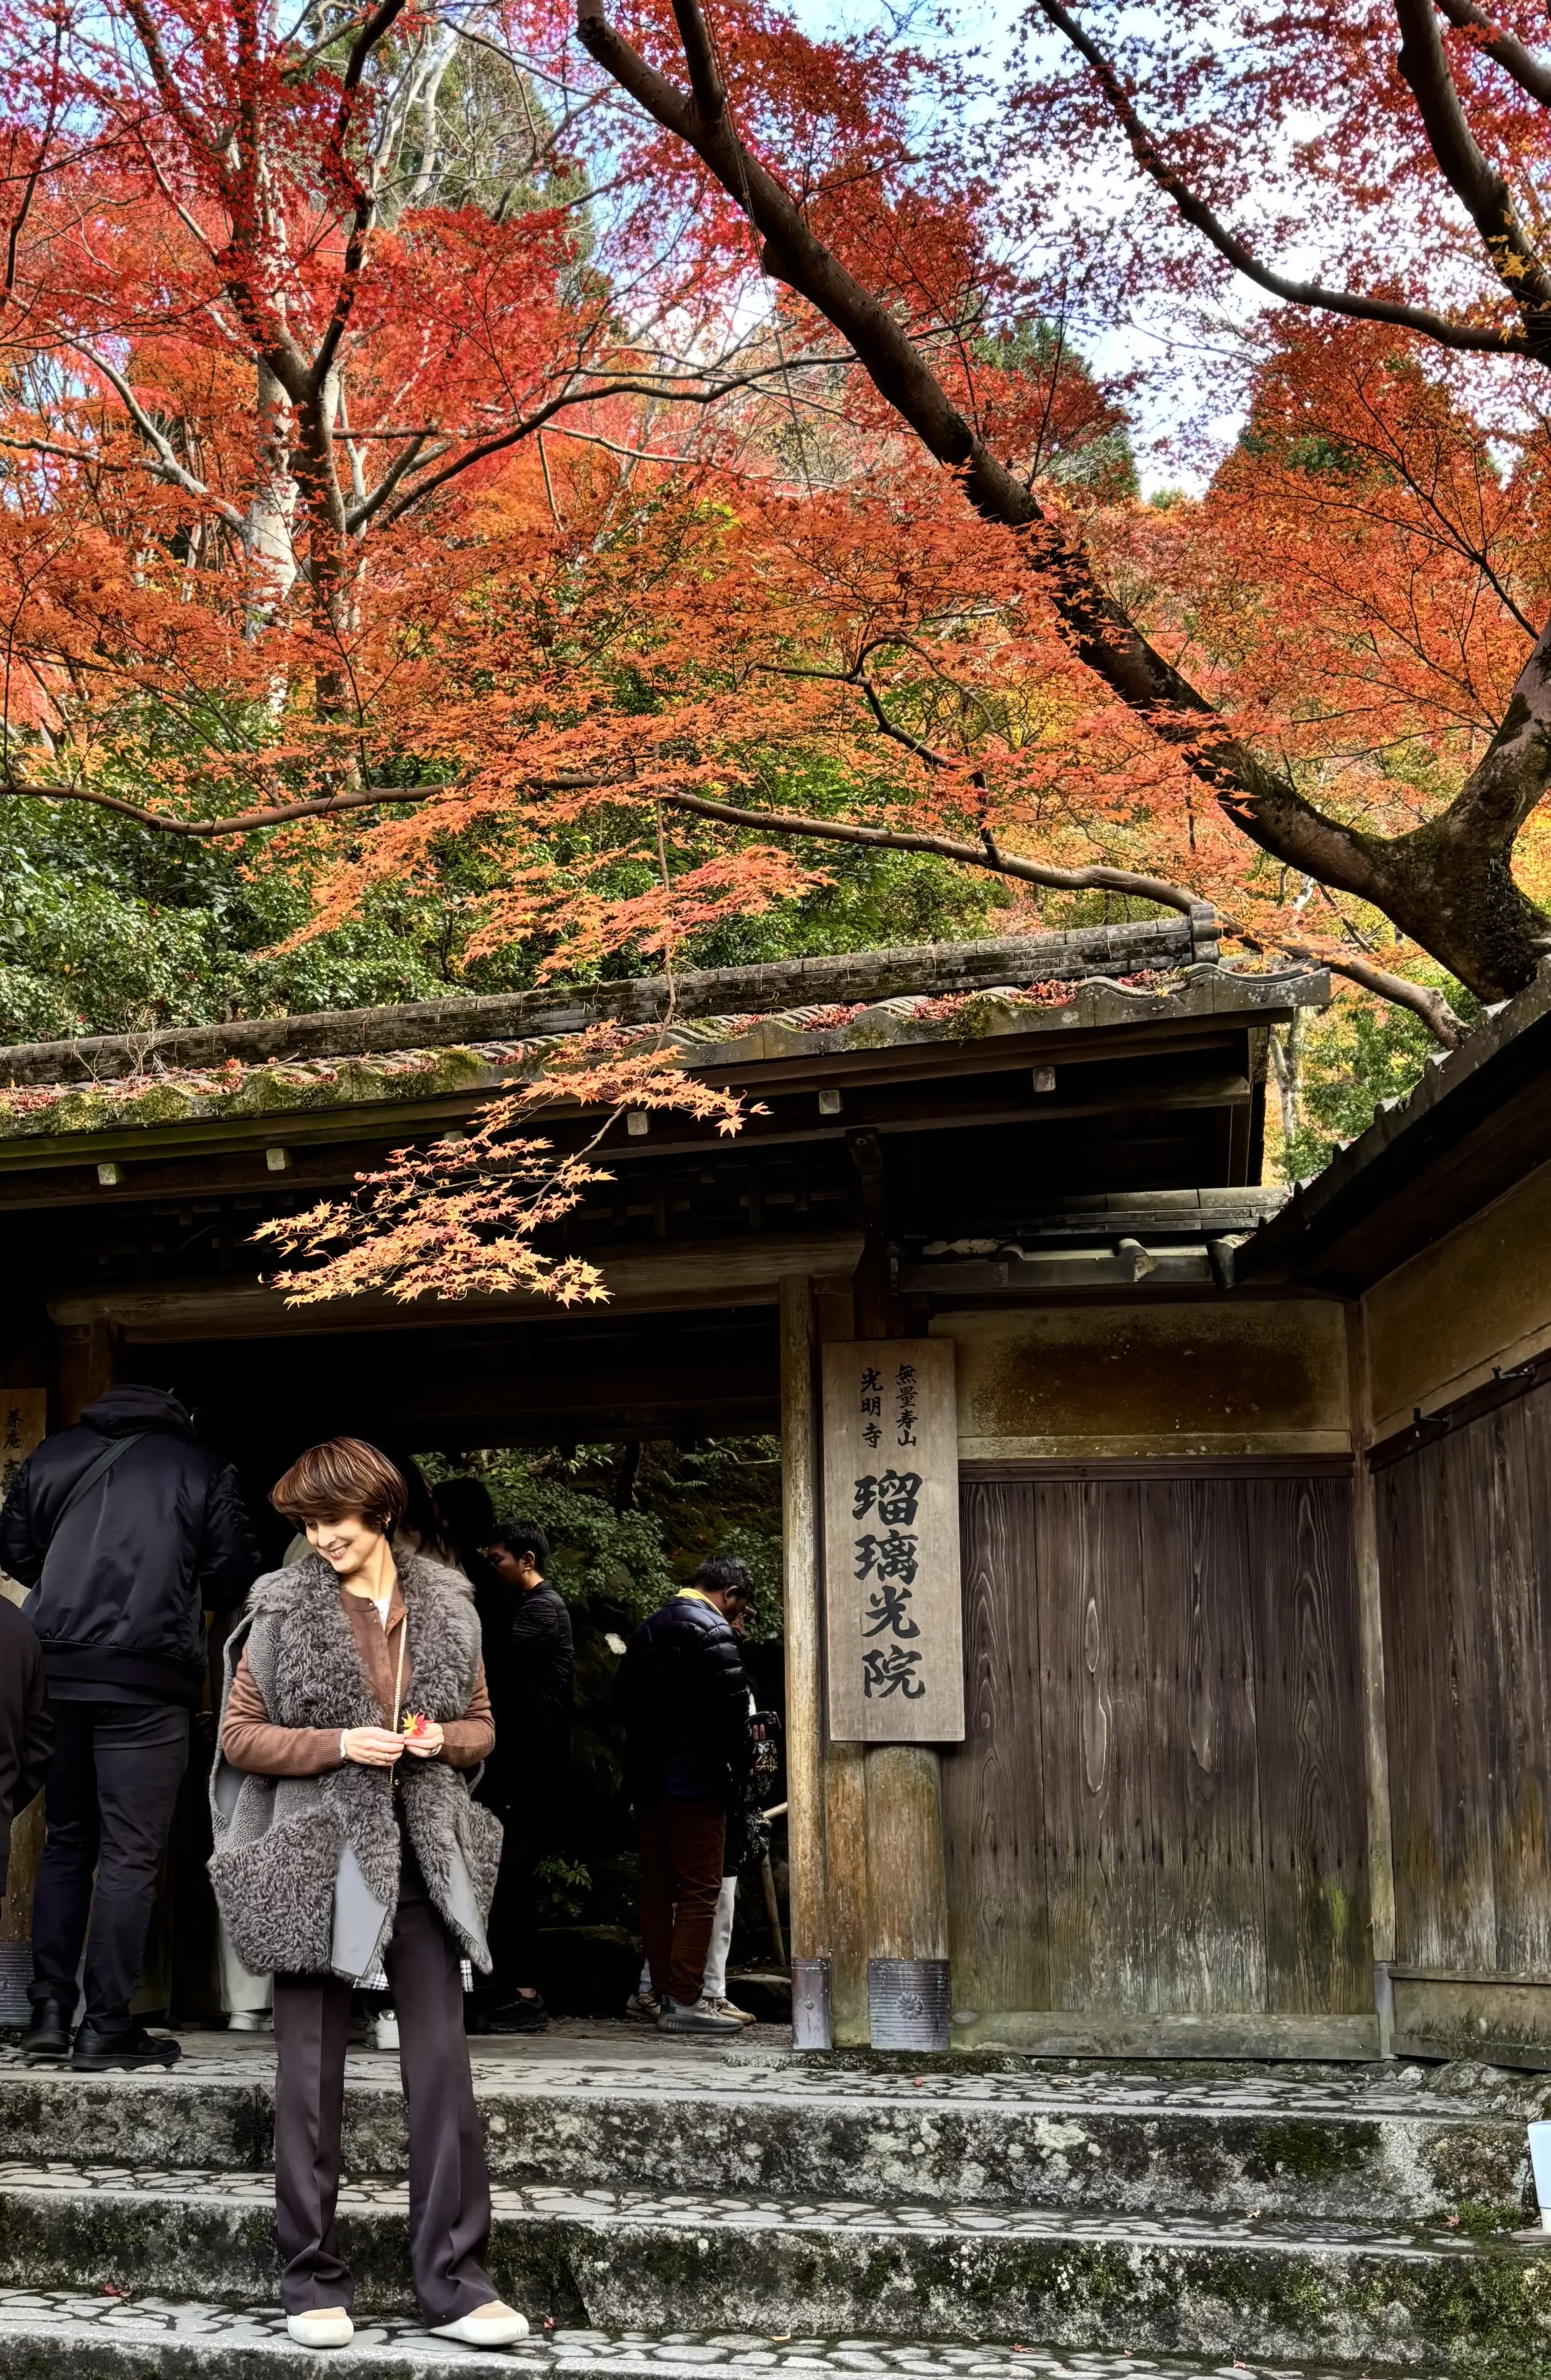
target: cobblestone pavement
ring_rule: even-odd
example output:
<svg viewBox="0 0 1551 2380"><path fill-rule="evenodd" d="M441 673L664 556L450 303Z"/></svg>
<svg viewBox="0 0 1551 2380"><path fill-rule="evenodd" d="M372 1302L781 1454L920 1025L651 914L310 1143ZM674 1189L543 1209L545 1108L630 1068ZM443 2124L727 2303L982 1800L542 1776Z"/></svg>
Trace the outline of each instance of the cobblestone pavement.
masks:
<svg viewBox="0 0 1551 2380"><path fill-rule="evenodd" d="M566 2375L600 2372L703 2380L743 2380L743 2375L809 2374L816 2380L843 2380L855 2374L898 2374L898 2380L1351 2380L1351 2376L1237 2362L1177 2360L1016 2348L731 2334L557 2331L503 2352L474 2351L431 2337L407 2323L361 2325L351 2350L330 2352L330 2369L366 2365L378 2372L451 2364L473 2379L517 2368L563 2380ZM240 2312L193 2303L0 2290L0 2345L52 2337L73 2343L115 2344L151 2354L172 2344L208 2350L213 2362L223 2350L294 2357L280 2312L265 2308Z"/></svg>
<svg viewBox="0 0 1551 2380"><path fill-rule="evenodd" d="M547 2034L498 2043L481 2037L470 2055L476 2083L482 2093L632 2095L660 2092L798 2102L908 2101L920 2092L951 2104L1012 2105L1059 2111L1183 2112L1193 2109L1252 2116L1349 2115L1363 2120L1390 2116L1466 2119L1488 2113L1537 2113L1551 2089L1546 2078L1513 2075L1484 2066L1266 2066L1254 2070L1179 2062L1169 2066L1030 2060L1014 2070L881 2068L842 2053L834 2059L798 2058L784 2028L756 2026L735 2046L669 2042L643 2025L576 2020L557 2022ZM273 2040L212 2031L182 2033L183 2058L176 2069L138 2075L75 2076L61 2067L24 2070L16 2047L0 2048L0 2070L64 2074L78 2087L155 2090L198 2082L254 2084L273 2079ZM384 2087L398 2078L395 2055L352 2047L347 2078L358 2085Z"/></svg>
<svg viewBox="0 0 1551 2380"><path fill-rule="evenodd" d="M781 2200L757 2195L498 2185L491 2192L494 2218L671 2228L862 2233L881 2238L916 2236L1118 2242L1178 2248L1241 2243L1285 2247L1304 2255L1359 2250L1406 2258L1473 2252L1458 2228L1223 2215L1156 2216L1040 2206L1012 2208L879 2203L839 2198ZM0 2163L0 2191L179 2199L240 2206L273 2205L273 2177L264 2172L201 2169L159 2170L129 2166ZM378 2178L353 2178L342 2183L338 2203L341 2214L403 2213L408 2205L406 2183Z"/></svg>

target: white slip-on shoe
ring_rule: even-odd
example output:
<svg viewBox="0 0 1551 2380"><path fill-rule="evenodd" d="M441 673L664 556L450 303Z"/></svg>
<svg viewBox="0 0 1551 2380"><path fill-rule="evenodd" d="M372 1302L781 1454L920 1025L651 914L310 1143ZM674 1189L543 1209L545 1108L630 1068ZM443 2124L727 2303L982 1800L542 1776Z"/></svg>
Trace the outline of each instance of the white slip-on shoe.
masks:
<svg viewBox="0 0 1551 2380"><path fill-rule="evenodd" d="M527 2318L500 2301L491 2301L450 2324L430 2326L430 2335L475 2347L496 2348L511 2345L529 2335Z"/></svg>
<svg viewBox="0 0 1551 2380"><path fill-rule="evenodd" d="M319 2308L286 2316L287 2333L292 2341L310 2349L321 2350L347 2346L354 2338L354 2325L350 2315L344 2308Z"/></svg>

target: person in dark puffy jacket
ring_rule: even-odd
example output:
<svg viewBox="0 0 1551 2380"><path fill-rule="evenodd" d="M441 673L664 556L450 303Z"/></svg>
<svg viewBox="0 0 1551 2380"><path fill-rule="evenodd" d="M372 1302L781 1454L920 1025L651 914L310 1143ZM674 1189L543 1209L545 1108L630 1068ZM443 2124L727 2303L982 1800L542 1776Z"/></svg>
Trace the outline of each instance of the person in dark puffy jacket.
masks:
<svg viewBox="0 0 1551 2380"><path fill-rule="evenodd" d="M188 1755L191 1713L200 1703L206 1668L203 1611L239 1603L261 1563L232 1464L196 1440L188 1415L168 1391L124 1384L85 1408L79 1424L48 1437L21 1467L0 1515L0 1565L30 1590L24 1608L39 1640L55 1721L55 1744L45 1783L46 1840L34 1891L32 2019L22 2046L32 2061L68 2054L81 1950L86 1948L84 2019L75 2037L72 2064L85 2070L174 2063L178 2046L130 2020L160 1866Z"/></svg>
<svg viewBox="0 0 1551 2380"><path fill-rule="evenodd" d="M753 1600L753 1581L745 1562L718 1557L701 1565L693 1581L633 1633L622 1666L618 1691L626 1731L625 1782L633 1805L640 1853L640 1919L660 2029L675 2033L736 2034L740 2020L706 2006L703 1995L705 1966L722 1878L726 1820L753 1757L750 1684L730 1619Z"/></svg>
<svg viewBox="0 0 1551 2380"><path fill-rule="evenodd" d="M478 1795L501 1817L503 1829L502 1862L487 1932L494 1963L489 1991L476 1995L467 2012L472 2030L501 2034L545 2031L550 2016L537 1985L539 1941L538 1870L551 1842L557 1815L565 1805L569 1773L575 1642L570 1614L558 1590L544 1576L551 1551L542 1527L521 1521L487 1532L482 1555L468 1560L481 1626L496 1739ZM454 1489L480 1483L451 1481L437 1489L439 1507Z"/></svg>

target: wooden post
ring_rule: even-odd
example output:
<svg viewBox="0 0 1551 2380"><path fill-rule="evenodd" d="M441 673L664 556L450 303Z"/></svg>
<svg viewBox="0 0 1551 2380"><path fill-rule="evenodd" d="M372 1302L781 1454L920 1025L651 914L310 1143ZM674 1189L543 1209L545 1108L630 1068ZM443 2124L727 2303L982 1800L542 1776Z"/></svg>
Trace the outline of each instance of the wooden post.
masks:
<svg viewBox="0 0 1551 2380"><path fill-rule="evenodd" d="M782 1440L783 1573L791 1953L794 1963L794 2013L798 2047L831 2046L826 1912L826 1859L823 1776L821 1616L814 1367L812 1281L805 1275L783 1277L779 1286Z"/></svg>
<svg viewBox="0 0 1551 2380"><path fill-rule="evenodd" d="M1368 1864L1372 1945L1382 2052L1388 2053L1389 1964L1397 1956L1396 1918L1381 1591L1375 1487L1366 1454L1372 1442L1371 1394L1364 1311L1360 1299L1347 1305L1348 1375L1353 1459L1353 1547L1357 1587L1367 1813Z"/></svg>
<svg viewBox="0 0 1551 2380"><path fill-rule="evenodd" d="M833 2034L836 2046L866 2046L869 2040L867 1963L869 1946L868 1853L866 1755L862 1744L830 1742L825 1755L828 1917Z"/></svg>
<svg viewBox="0 0 1551 2380"><path fill-rule="evenodd" d="M946 1988L948 1949L946 1877L942 1836L939 1756L927 1744L869 1745L862 1756L861 1798L865 1821L866 1844L867 2040L889 2046L901 2037L885 2014L878 1995L900 1985L900 1973ZM890 1246L887 1166L878 1135L860 1130L847 1135L856 1183L858 1217L864 1228L864 1251L854 1277L855 1334L861 1340L903 1337L907 1327L904 1308L894 1289ZM844 1798L845 1780L838 1775L831 1785L831 1804Z"/></svg>
<svg viewBox="0 0 1551 2380"><path fill-rule="evenodd" d="M86 1322L60 1327L57 1335L57 1380L54 1427L67 1427L79 1420L83 1408L115 1382L121 1338L120 1328L110 1319L95 1318Z"/></svg>
<svg viewBox="0 0 1551 2380"><path fill-rule="evenodd" d="M887 1961L946 1961L949 1955L947 1892L941 1827L939 1758L935 1747L906 1743L869 1746L866 1765L867 1873L871 1958Z"/></svg>
<svg viewBox="0 0 1551 2380"><path fill-rule="evenodd" d="M835 1742L826 1728L822 1745L826 1841L827 1947L830 1963L831 2019L836 2046L866 2046L868 2042L867 1961L869 1943L865 1755L860 1743ZM854 1281L851 1274L833 1274L815 1278L814 1312L820 1344L851 1341L856 1336Z"/></svg>

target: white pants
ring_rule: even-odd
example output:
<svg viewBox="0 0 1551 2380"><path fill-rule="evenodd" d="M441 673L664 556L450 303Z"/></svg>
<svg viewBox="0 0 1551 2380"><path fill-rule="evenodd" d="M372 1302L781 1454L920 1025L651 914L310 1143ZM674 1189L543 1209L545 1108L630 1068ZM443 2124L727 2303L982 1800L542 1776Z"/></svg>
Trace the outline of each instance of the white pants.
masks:
<svg viewBox="0 0 1551 2380"><path fill-rule="evenodd" d="M723 1876L715 1912L704 1973L703 1997L709 2000L726 1998L726 1970L733 1932L737 1880L735 1874ZM637 1989L643 1997L651 1994L650 1968L644 1962Z"/></svg>
<svg viewBox="0 0 1551 2380"><path fill-rule="evenodd" d="M273 1983L271 1975L253 1975L238 1957L223 1923L219 1929L219 1944L222 2005L226 2013L263 2013L273 2009Z"/></svg>

